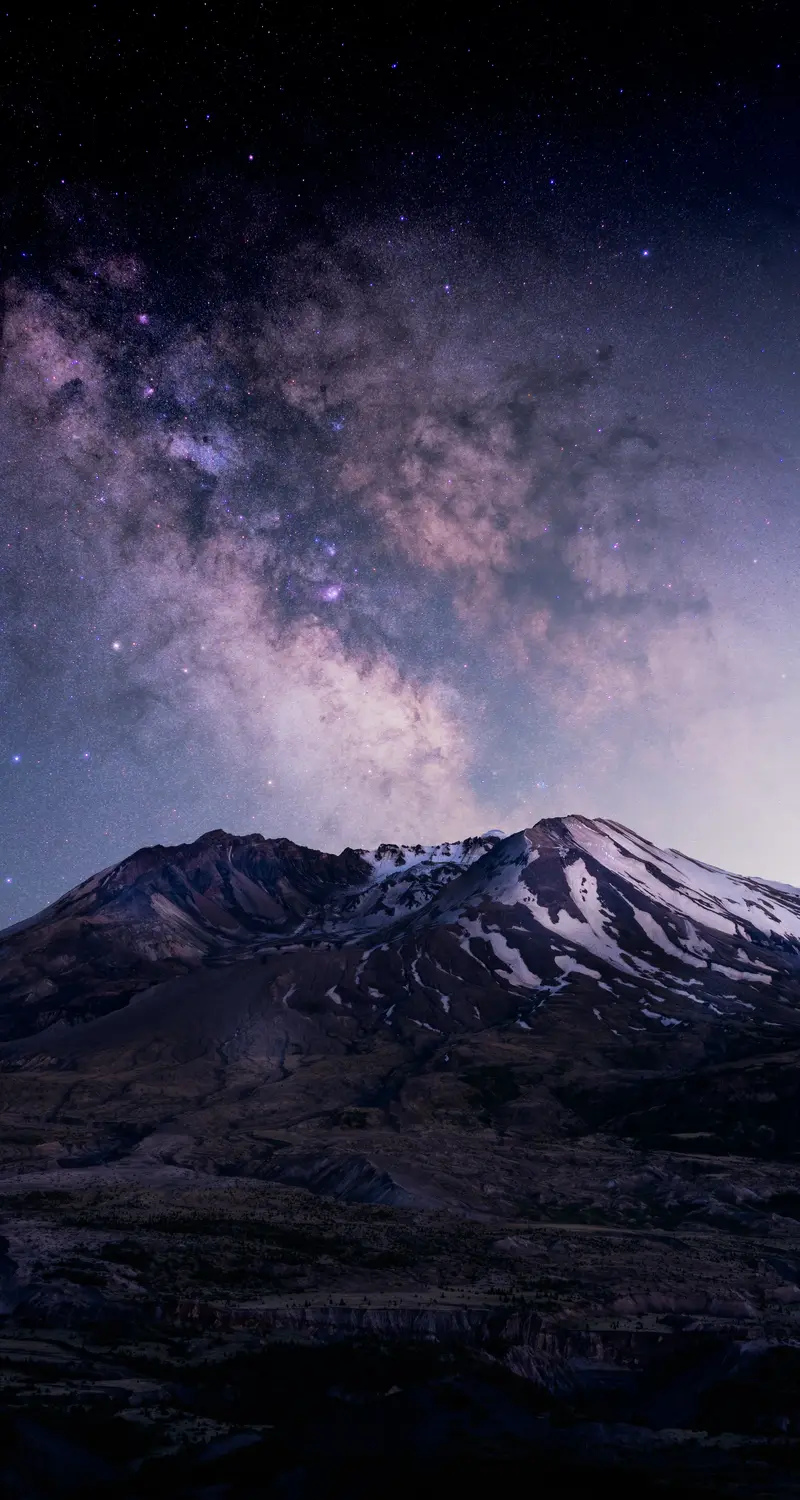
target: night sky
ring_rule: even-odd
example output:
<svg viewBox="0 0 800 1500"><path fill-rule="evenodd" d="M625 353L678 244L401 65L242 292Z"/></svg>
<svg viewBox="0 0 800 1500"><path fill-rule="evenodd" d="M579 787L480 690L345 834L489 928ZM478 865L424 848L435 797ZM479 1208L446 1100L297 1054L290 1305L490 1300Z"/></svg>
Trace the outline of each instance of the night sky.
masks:
<svg viewBox="0 0 800 1500"><path fill-rule="evenodd" d="M349 6L152 5L10 8L0 26L0 280L3 302L0 468L0 925L21 918L142 844L184 842L213 827L290 838L329 850L393 840L434 842L572 812L609 817L712 863L800 884L800 48L795 5L669 7L650 22L643 6L616 5L588 29L575 5L393 5L388 19Z"/></svg>

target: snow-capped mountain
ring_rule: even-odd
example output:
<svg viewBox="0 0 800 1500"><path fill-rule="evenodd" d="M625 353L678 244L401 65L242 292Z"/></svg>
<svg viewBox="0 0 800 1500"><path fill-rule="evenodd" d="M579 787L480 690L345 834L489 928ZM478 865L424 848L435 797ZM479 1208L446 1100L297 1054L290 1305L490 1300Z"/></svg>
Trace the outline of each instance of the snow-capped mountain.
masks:
<svg viewBox="0 0 800 1500"><path fill-rule="evenodd" d="M718 1015L740 1014L745 1009L765 1025L781 1026L785 1007L800 1002L800 890L727 873L670 850L662 850L622 826L609 821L572 817L546 821L497 843L472 870L457 877L424 912L424 925L441 924L458 935L459 945L486 964L500 981L512 984L541 1003L578 973L596 982L599 1003L639 992L643 1017L667 1027L684 1024L698 1006Z"/></svg>
<svg viewBox="0 0 800 1500"><path fill-rule="evenodd" d="M196 970L278 958L294 987L289 1007L319 1004L360 1031L382 1025L423 1028L434 1034L508 1024L531 1030L541 1009L567 994L592 995L592 1014L612 1035L679 1030L724 1021L778 1034L792 1029L800 994L800 890L724 872L650 843L614 822L575 817L548 819L508 837L499 830L452 844L399 846L325 854L279 840L212 832L190 845L146 849L89 879L41 914L0 934L0 1021L5 1038L21 1038L61 1023L82 1023L125 1006L134 994Z"/></svg>
<svg viewBox="0 0 800 1500"><path fill-rule="evenodd" d="M496 830L486 836L432 846L383 844L373 851L347 849L337 856L304 848L285 839L269 840L259 835L234 836L216 829L187 846L146 848L93 876L39 914L0 933L0 1035L22 1035L62 1020L82 1020L113 1010L139 990L205 964L235 961L292 941L307 944L365 936L425 907L446 884L477 860L503 836Z"/></svg>

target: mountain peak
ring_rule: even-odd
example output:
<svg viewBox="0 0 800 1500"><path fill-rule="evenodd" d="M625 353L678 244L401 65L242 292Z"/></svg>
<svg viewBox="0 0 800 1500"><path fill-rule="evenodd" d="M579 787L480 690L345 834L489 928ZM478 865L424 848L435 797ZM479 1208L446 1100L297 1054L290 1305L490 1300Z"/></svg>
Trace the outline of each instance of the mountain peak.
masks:
<svg viewBox="0 0 800 1500"><path fill-rule="evenodd" d="M135 993L210 966L216 970L286 954L339 951L365 954L349 1007L361 1026L420 1027L436 1034L487 1023L533 1028L540 1011L591 983L606 1034L632 1040L634 1033L689 1032L718 1024L787 1031L800 993L800 892L722 871L656 845L615 821L574 814L546 819L508 836L496 828L483 835L434 845L383 843L373 850L351 849L333 855L255 833L237 836L215 828L188 845L146 847L82 884L32 920L5 933L0 944L0 1025L10 1040L67 1022L73 1026L128 1005ZM344 1005L339 987L327 984L329 1009ZM378 998L392 994L383 1022ZM390 985L385 962L398 969Z"/></svg>

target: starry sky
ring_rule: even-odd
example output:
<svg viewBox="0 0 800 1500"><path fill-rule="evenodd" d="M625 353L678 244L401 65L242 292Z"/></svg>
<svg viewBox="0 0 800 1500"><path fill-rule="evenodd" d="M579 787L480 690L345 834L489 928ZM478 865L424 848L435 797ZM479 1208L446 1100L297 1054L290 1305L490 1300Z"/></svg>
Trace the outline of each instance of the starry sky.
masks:
<svg viewBox="0 0 800 1500"><path fill-rule="evenodd" d="M656 28L631 5L592 34L576 6L442 6L435 28L425 7L401 3L381 22L352 7L158 6L65 7L46 29L30 8L9 9L0 43L7 65L0 123L0 282L3 304L0 404L0 924L14 922L142 844L188 841L211 827L284 836L325 849L457 837L571 812L610 817L711 863L800 884L798 581L800 577L800 55L792 6L710 6Z"/></svg>

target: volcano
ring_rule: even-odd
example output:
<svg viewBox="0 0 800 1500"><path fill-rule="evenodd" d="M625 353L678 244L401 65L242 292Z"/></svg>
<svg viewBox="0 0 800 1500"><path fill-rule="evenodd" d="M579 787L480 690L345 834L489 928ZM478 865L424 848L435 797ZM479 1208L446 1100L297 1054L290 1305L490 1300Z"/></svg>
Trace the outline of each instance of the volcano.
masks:
<svg viewBox="0 0 800 1500"><path fill-rule="evenodd" d="M320 1475L346 1449L361 1465L378 1429L394 1463L414 1440L413 1473L471 1452L482 1461L634 1473L637 1485L717 1484L734 1494L745 1463L758 1464L759 1493L781 1495L800 1465L800 1093L800 890L721 870L652 843L614 822L572 816L450 843L319 853L284 840L211 832L188 846L146 848L83 883L37 916L0 934L0 1344L7 1395L27 1454L33 1427L78 1444L76 1466L97 1466L97 1413L126 1454L134 1419L139 1447L114 1470L117 1494L139 1495L141 1473L196 1494L206 1460L234 1484L239 1447L249 1455L242 1494L269 1493L264 1475L290 1476L311 1421Z"/></svg>
<svg viewBox="0 0 800 1500"><path fill-rule="evenodd" d="M344 850L338 857L277 840L213 832L188 845L145 849L83 883L38 916L7 930L0 938L0 1011L5 1075L78 1073L111 1105L122 1077L131 1109L142 1110L160 1072L184 1066L175 1099L194 1112L200 1092L215 1111L246 1083L277 1127L315 1118L321 1128L344 1109L391 1130L419 1117L452 1121L466 1104L461 1055L503 1071L505 1095L484 1110L503 1131L611 1129L659 1139L690 1136L722 1146L732 1131L738 1148L795 1154L795 1123L781 1083L800 1032L800 890L728 873L651 843L615 822L574 817L547 820L507 837L499 831L453 843ZM754 1064L774 1075L776 1094L756 1109L739 1097L741 1081ZM739 1103L727 1124L723 1102L733 1091Z"/></svg>

